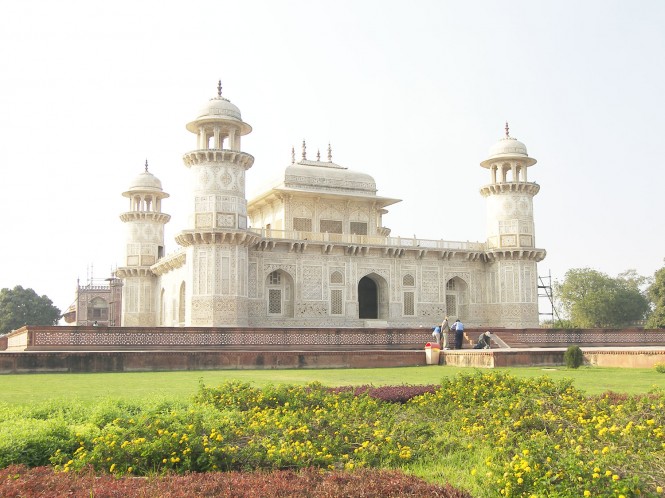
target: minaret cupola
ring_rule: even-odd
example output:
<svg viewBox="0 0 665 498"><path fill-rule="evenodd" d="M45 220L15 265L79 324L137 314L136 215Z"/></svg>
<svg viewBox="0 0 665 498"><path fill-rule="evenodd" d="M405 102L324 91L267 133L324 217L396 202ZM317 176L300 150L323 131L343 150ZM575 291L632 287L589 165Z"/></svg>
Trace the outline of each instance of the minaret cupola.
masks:
<svg viewBox="0 0 665 498"><path fill-rule="evenodd" d="M488 158L480 163L482 167L490 170L491 178L491 185L511 183L527 183L527 168L536 164L536 159L528 156L526 145L515 138L510 136L508 123L506 121L505 128L505 136L495 143L490 149Z"/></svg>
<svg viewBox="0 0 665 498"><path fill-rule="evenodd" d="M240 137L249 134L252 130L251 126L243 121L239 108L222 95L221 79L217 88L217 96L210 99L208 103L197 113L197 117L186 125L187 130L197 135L198 150L212 149L217 150L225 149L235 151L241 151L241 142Z"/></svg>

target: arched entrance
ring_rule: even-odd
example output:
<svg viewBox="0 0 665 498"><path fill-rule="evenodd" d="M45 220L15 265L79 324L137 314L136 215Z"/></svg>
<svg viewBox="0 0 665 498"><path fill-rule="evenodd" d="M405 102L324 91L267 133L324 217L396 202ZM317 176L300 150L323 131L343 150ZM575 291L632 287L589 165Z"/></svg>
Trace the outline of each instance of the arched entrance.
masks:
<svg viewBox="0 0 665 498"><path fill-rule="evenodd" d="M358 292L359 314L359 319L376 319L379 317L378 288L376 282L367 276L361 278L358 284Z"/></svg>

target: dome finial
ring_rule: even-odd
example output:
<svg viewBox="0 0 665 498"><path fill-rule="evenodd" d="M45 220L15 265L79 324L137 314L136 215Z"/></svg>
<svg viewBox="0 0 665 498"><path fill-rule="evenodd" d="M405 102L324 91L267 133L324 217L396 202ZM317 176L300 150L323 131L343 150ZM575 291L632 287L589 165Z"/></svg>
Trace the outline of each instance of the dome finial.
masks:
<svg viewBox="0 0 665 498"><path fill-rule="evenodd" d="M506 138L510 138L509 131L509 125L507 121L506 120L505 126L505 130Z"/></svg>
<svg viewBox="0 0 665 498"><path fill-rule="evenodd" d="M320 162L320 150L317 149L317 153L316 158L317 156L317 162Z"/></svg>
<svg viewBox="0 0 665 498"><path fill-rule="evenodd" d="M306 145L305 140L303 140L302 147L302 160L306 160Z"/></svg>
<svg viewBox="0 0 665 498"><path fill-rule="evenodd" d="M329 141L328 148L328 162L332 162L332 151L330 142Z"/></svg>
<svg viewBox="0 0 665 498"><path fill-rule="evenodd" d="M221 80L222 79L218 80L218 84L217 89L218 93L218 97L221 97L222 95L222 87Z"/></svg>
<svg viewBox="0 0 665 498"><path fill-rule="evenodd" d="M296 163L295 162L295 149L292 145L291 158L292 160L292 164Z"/></svg>
<svg viewBox="0 0 665 498"><path fill-rule="evenodd" d="M148 172L148 161L146 157L145 164L145 172Z"/></svg>

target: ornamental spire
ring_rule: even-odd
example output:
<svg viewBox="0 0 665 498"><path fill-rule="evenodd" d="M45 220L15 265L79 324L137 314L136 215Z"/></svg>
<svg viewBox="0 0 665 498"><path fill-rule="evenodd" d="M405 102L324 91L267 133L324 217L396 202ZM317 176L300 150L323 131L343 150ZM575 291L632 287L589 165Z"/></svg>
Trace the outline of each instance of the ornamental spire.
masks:
<svg viewBox="0 0 665 498"><path fill-rule="evenodd" d="M505 127L505 132L506 138L510 138L509 131L509 125L507 121L506 120Z"/></svg>
<svg viewBox="0 0 665 498"><path fill-rule="evenodd" d="M317 156L317 162L320 162L320 150L317 149L317 153L316 158Z"/></svg>
<svg viewBox="0 0 665 498"><path fill-rule="evenodd" d="M148 172L148 161L146 157L145 164L145 172Z"/></svg>
<svg viewBox="0 0 665 498"><path fill-rule="evenodd" d="M295 149L292 145L291 158L292 160L292 164L296 163L295 162Z"/></svg>
<svg viewBox="0 0 665 498"><path fill-rule="evenodd" d="M328 162L332 162L332 151L330 142L329 141L328 148Z"/></svg>
<svg viewBox="0 0 665 498"><path fill-rule="evenodd" d="M217 89L218 93L218 97L221 97L222 95L222 87L221 80L222 79L218 80L218 84Z"/></svg>
<svg viewBox="0 0 665 498"><path fill-rule="evenodd" d="M306 145L305 140L303 140L302 145L302 160L306 160Z"/></svg>

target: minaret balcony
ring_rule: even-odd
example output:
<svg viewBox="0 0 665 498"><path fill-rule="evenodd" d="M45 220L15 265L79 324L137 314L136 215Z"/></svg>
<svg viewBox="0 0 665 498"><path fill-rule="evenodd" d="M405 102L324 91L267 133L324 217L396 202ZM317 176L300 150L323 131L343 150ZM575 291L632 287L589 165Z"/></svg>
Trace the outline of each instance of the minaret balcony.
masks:
<svg viewBox="0 0 665 498"><path fill-rule="evenodd" d="M507 260L528 260L538 262L542 261L546 255L546 250L533 248L531 249L521 248L516 248L512 249L493 249L489 250L485 253L487 262Z"/></svg>
<svg viewBox="0 0 665 498"><path fill-rule="evenodd" d="M144 267L120 267L116 269L116 276L121 279L125 278L134 277L153 277L154 275L150 268L151 267L142 266Z"/></svg>
<svg viewBox="0 0 665 498"><path fill-rule="evenodd" d="M220 163L232 163L241 166L247 171L253 165L254 157L248 153L224 149L202 149L186 153L183 157L184 164L188 167L199 164Z"/></svg>
<svg viewBox="0 0 665 498"><path fill-rule="evenodd" d="M540 191L540 187L537 183L531 182L504 182L500 183L494 183L483 186L480 190L481 195L484 197L495 194L512 193L525 193L534 196Z"/></svg>
<svg viewBox="0 0 665 498"><path fill-rule="evenodd" d="M120 218L123 222L138 221L143 221L147 220L159 223L166 223L170 220L171 216L167 214L159 212L149 211L130 211L121 214Z"/></svg>
<svg viewBox="0 0 665 498"><path fill-rule="evenodd" d="M250 231L243 230L223 229L209 229L205 230L186 230L177 234L175 238L177 242L181 247L206 244L226 244L241 245L247 247L256 245L260 241L260 236Z"/></svg>

